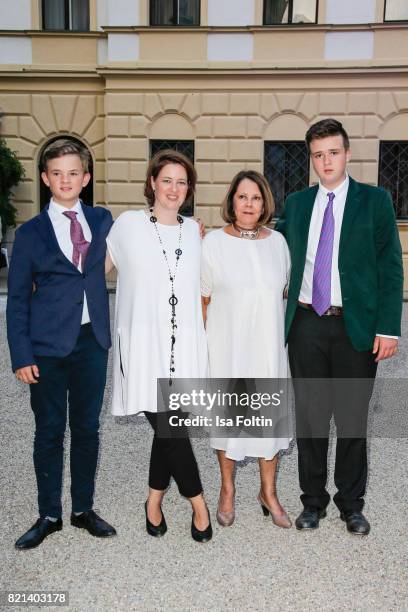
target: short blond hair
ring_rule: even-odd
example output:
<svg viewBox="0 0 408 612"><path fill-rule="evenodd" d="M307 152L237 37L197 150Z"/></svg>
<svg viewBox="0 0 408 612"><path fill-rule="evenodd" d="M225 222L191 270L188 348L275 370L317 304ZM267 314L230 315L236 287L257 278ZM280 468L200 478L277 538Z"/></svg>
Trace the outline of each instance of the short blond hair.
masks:
<svg viewBox="0 0 408 612"><path fill-rule="evenodd" d="M257 224L261 226L268 224L272 219L275 209L274 199L269 184L264 176L258 172L253 170L242 170L234 177L224 200L221 206L221 216L226 223L234 223L236 219L233 207L233 199L236 192L241 181L246 179L250 180L256 184L260 190L263 201L263 210Z"/></svg>

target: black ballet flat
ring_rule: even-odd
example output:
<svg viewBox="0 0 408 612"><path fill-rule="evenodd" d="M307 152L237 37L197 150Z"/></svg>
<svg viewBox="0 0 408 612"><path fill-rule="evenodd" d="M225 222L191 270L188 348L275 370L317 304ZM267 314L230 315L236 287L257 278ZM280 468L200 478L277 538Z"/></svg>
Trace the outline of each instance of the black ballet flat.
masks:
<svg viewBox="0 0 408 612"><path fill-rule="evenodd" d="M148 517L147 508L147 500L145 503L146 526L146 530L148 534L154 537L159 537L164 536L167 530L167 526L163 512L162 513L162 519L159 525L156 526L151 523Z"/></svg>
<svg viewBox="0 0 408 612"><path fill-rule="evenodd" d="M194 523L194 511L192 515L191 532L192 538L197 542L201 543L205 543L211 540L213 535L212 527L211 522L209 511L208 512L209 520L209 524L206 529L201 531L197 529Z"/></svg>

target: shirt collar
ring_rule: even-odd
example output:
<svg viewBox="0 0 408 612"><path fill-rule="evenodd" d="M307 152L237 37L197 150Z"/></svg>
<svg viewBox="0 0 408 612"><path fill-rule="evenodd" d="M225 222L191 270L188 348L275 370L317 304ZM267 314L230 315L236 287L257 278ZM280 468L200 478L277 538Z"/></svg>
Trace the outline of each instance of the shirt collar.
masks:
<svg viewBox="0 0 408 612"><path fill-rule="evenodd" d="M67 211L72 211L80 213L82 211L80 199L79 201L78 199L76 203L72 208L68 208L62 205L57 203L51 197L49 208L50 212L62 214Z"/></svg>
<svg viewBox="0 0 408 612"><path fill-rule="evenodd" d="M319 190L320 194L324 196L324 198L326 198L328 193L334 193L335 197L335 198L339 199L338 198L347 194L348 189L349 185L349 176L346 172L346 177L342 183L334 189L333 190L329 190L322 185L320 181L319 184Z"/></svg>

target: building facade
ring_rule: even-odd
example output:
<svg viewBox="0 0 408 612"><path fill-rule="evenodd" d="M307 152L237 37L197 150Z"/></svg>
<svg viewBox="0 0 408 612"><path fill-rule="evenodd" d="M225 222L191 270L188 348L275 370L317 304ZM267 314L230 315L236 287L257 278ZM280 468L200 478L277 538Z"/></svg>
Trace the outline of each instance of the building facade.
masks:
<svg viewBox="0 0 408 612"><path fill-rule="evenodd" d="M48 196L41 188L38 164L42 149L55 137L68 134L86 144L93 157L93 181L87 196L99 205L108 206L115 217L126 209L144 206L143 182L148 160L154 151L166 145L179 147L194 159L199 178L194 211L210 228L221 225L219 207L232 176L243 167L263 171L271 182L279 214L286 193L315 182L302 141L309 124L331 115L342 122L351 136L352 159L349 172L355 179L389 188L393 196L404 253L406 286L408 282L408 8L407 0L176 0L18 0L0 4L0 135L18 155L25 168L25 179L14 192L21 223L38 212Z"/></svg>

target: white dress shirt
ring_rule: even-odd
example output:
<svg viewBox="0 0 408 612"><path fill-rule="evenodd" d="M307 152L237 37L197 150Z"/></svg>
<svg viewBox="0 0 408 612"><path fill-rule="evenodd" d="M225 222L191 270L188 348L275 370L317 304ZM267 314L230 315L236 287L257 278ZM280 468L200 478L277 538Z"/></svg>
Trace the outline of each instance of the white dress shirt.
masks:
<svg viewBox="0 0 408 612"><path fill-rule="evenodd" d="M84 215L80 201L78 200L73 208L67 208L54 202L51 197L48 212L60 249L67 259L72 262L73 256L73 246L70 235L70 229L71 223L70 219L63 214L66 211L72 211L77 212L77 219L81 226L86 240L91 243L92 237L91 231ZM90 319L85 291L84 292L82 317L81 324L89 323ZM82 272L81 261L82 257L77 268Z"/></svg>
<svg viewBox="0 0 408 612"><path fill-rule="evenodd" d="M313 279L314 266L323 220L324 213L328 202L328 193L334 193L333 207L334 223L334 234L332 260L331 283L331 305L342 307L342 301L339 270L338 265L340 235L345 205L349 184L349 178L347 174L345 179L338 187L331 191L327 189L320 183L313 208L310 224L303 280L299 296L300 301L310 304L312 303Z"/></svg>

